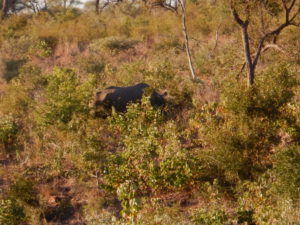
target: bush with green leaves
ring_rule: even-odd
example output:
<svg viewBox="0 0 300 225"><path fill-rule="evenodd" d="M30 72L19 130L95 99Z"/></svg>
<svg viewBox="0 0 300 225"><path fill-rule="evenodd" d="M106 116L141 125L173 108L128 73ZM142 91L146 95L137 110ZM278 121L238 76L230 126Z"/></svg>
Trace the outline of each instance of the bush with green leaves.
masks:
<svg viewBox="0 0 300 225"><path fill-rule="evenodd" d="M133 104L130 106L125 114L120 114L114 113L110 119L109 117L111 129L118 131L118 135L123 147L116 153L112 154L109 158L106 166L103 170L103 175L107 185L116 188L127 180L130 180L138 184L138 186L145 185L150 182L145 180L150 179L149 172L154 165L154 160L157 155L157 150L159 146L159 142L158 138L160 134L158 127L162 120L160 112L152 108L147 102L148 100L144 99L144 105Z"/></svg>
<svg viewBox="0 0 300 225"><path fill-rule="evenodd" d="M259 118L272 120L283 119L285 107L292 102L295 88L300 83L295 79L295 74L289 69L289 65L283 64L269 69L257 75L254 85L248 88L245 83L239 83L235 81L228 81L223 91L222 99L223 101L223 107L227 110L236 115L252 118Z"/></svg>
<svg viewBox="0 0 300 225"><path fill-rule="evenodd" d="M201 124L199 131L200 141L204 146L204 150L201 154L204 159L205 157L211 166L212 164L222 172L227 180L235 182L239 179L253 179L266 170L271 164L271 153L275 146L279 145L281 138L281 132L286 123L287 118L291 118L287 110L289 103L293 102L294 88L297 84L293 75L289 71L287 67L279 66L278 67L267 71L257 76L256 83L251 87L247 87L243 84L233 81L226 85L222 95L221 102L217 104L205 106L197 117Z"/></svg>
<svg viewBox="0 0 300 225"><path fill-rule="evenodd" d="M19 130L16 122L12 116L10 115L1 115L0 120L0 133L1 151L8 152L14 149L18 131Z"/></svg>
<svg viewBox="0 0 300 225"><path fill-rule="evenodd" d="M1 199L0 202L0 224L7 225L19 225L26 224L26 216L24 210L24 208L18 204L15 200L5 199Z"/></svg>
<svg viewBox="0 0 300 225"><path fill-rule="evenodd" d="M1 29L2 31L0 37L0 43L3 39L16 38L17 38L21 36L22 32L26 26L28 17L27 17L24 15L13 15L8 18L8 19L0 21L1 23Z"/></svg>
<svg viewBox="0 0 300 225"><path fill-rule="evenodd" d="M39 204L38 194L37 191L34 186L34 183L30 180L23 178L18 178L15 182L15 183L11 185L9 193L9 197L15 200L19 200L21 202L31 206L38 206Z"/></svg>
<svg viewBox="0 0 300 225"><path fill-rule="evenodd" d="M78 113L81 114L88 115L89 112L88 103L93 92L95 83L94 76L90 75L85 81L81 81L80 78L73 70L69 69L54 68L53 73L47 77L47 82L45 98L45 102L40 106L39 105L37 109L39 121L40 123L45 125L50 124L61 123L65 124L71 121L73 115Z"/></svg>
<svg viewBox="0 0 300 225"><path fill-rule="evenodd" d="M34 43L32 44L29 50L29 55L31 55L41 57L48 57L52 55L52 49L49 43L45 40L38 40Z"/></svg>
<svg viewBox="0 0 300 225"><path fill-rule="evenodd" d="M138 187L133 183L129 181L126 181L120 185L116 191L118 198L121 202L122 209L121 214L124 218L128 218L131 222L131 224L134 224L136 219L137 214L140 209L140 204L139 200L136 195L137 195L137 193Z"/></svg>
<svg viewBox="0 0 300 225"><path fill-rule="evenodd" d="M191 220L193 224L210 225L230 225L228 217L225 212L220 209L212 209L208 210L202 209L198 209L200 210L196 210L191 217Z"/></svg>
<svg viewBox="0 0 300 225"><path fill-rule="evenodd" d="M139 41L135 40L119 37L106 37L108 38L97 39L92 42L89 47L90 47L91 50L96 52L107 51L107 50L111 52L112 53L117 53L121 51L127 50L134 47L138 42Z"/></svg>
<svg viewBox="0 0 300 225"><path fill-rule="evenodd" d="M293 146L289 146L282 149L277 150L273 157L273 167L270 172L273 179L273 187L276 193L282 197L287 199L291 199L294 204L300 204L300 147L298 144Z"/></svg>
<svg viewBox="0 0 300 225"><path fill-rule="evenodd" d="M266 174L260 177L257 182L249 182L249 181L240 183L236 189L237 202L238 204L237 219L242 222L247 222L250 224L260 224L265 225L270 224L279 225L298 224L300 220L299 215L300 210L299 203L295 203L295 201L285 195L280 195L283 193L276 191L275 187L277 186L273 184L275 177L268 175L270 174Z"/></svg>
<svg viewBox="0 0 300 225"><path fill-rule="evenodd" d="M116 132L116 136L119 136L120 147L116 152L108 156L106 165L102 169L104 185L112 190L116 190L120 184L128 180L136 184L141 192L145 191L150 188L154 191L179 190L187 188L193 183L193 179L196 175L199 167L195 158L192 153L181 147L177 130L174 122L163 123L163 116L160 110L152 108L149 102L148 98L143 98L141 105L137 104L131 104L125 114L118 114L114 113L109 119L111 128Z"/></svg>

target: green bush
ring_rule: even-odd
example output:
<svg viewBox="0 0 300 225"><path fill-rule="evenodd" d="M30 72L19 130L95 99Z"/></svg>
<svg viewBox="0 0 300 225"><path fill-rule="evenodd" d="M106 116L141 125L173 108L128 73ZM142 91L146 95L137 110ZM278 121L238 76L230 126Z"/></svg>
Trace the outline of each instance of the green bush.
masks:
<svg viewBox="0 0 300 225"><path fill-rule="evenodd" d="M14 79L14 84L20 86L25 90L27 95L34 99L35 95L42 92L47 83L46 77L42 74L41 68L36 66L29 63L25 63L19 70L18 78Z"/></svg>
<svg viewBox="0 0 300 225"><path fill-rule="evenodd" d="M93 92L93 88L95 84L94 80L94 76L91 76L83 82L81 82L79 77L74 71L70 69L66 69L54 68L53 73L47 77L46 98L45 103L38 107L38 117L41 124L47 125L48 124L63 123L65 124L71 121L73 115L78 113L81 114L88 115L89 112L88 103Z"/></svg>
<svg viewBox="0 0 300 225"><path fill-rule="evenodd" d="M127 180L134 182L142 192L148 188L158 191L179 190L186 188L193 184L193 180L200 168L196 159L192 155L192 153L182 148L179 139L175 124L171 122L163 124L163 118L160 111L152 108L147 98L143 98L142 105L136 104L131 105L125 114L113 114L110 120L111 128L119 133L116 135L119 136L122 147L114 154L108 157L106 166L102 170L104 183L108 188L116 189L119 185Z"/></svg>
<svg viewBox="0 0 300 225"><path fill-rule="evenodd" d="M68 9L61 11L57 11L59 12L55 13L55 18L58 22L63 23L67 21L71 21L76 19L81 15L80 11L76 8L68 8Z"/></svg>
<svg viewBox="0 0 300 225"><path fill-rule="evenodd" d="M121 210L121 215L126 218L126 217L130 220L133 225L135 221L137 214L140 209L140 204L138 198L136 197L138 188L135 184L129 181L125 181L124 183L120 184L116 192L119 200L121 201L122 211Z"/></svg>
<svg viewBox="0 0 300 225"><path fill-rule="evenodd" d="M24 28L26 27L27 23L27 19L25 15L13 15L8 18L8 19L1 21L1 29L2 31L0 37L0 41L2 41L4 39L15 38L20 37Z"/></svg>
<svg viewBox="0 0 300 225"><path fill-rule="evenodd" d="M68 220L74 213L74 208L70 201L70 199L62 199L56 207L50 207L45 210L44 215L45 213L45 218L49 221L59 221Z"/></svg>
<svg viewBox="0 0 300 225"><path fill-rule="evenodd" d="M289 105L292 101L294 93L294 88L297 84L296 80L289 73L286 67L280 66L257 76L257 80L253 87L248 87L235 81L225 86L220 103L203 107L202 112L196 116L203 123L199 130L200 141L204 144L205 148L201 154L209 163L214 165L223 172L227 180L235 182L239 179L254 179L271 165L271 155L272 149L280 143L281 137L280 135L287 118L291 116L286 113Z"/></svg>
<svg viewBox="0 0 300 225"><path fill-rule="evenodd" d="M9 151L13 150L16 145L16 141L18 130L19 130L16 122L11 115L1 115L0 120L0 135L1 147L0 149L6 152L11 152Z"/></svg>
<svg viewBox="0 0 300 225"><path fill-rule="evenodd" d="M8 200L10 199L5 200L1 199L3 200L0 200L0 224L7 225L19 225L26 224L26 216L24 212L24 208L19 205L15 200Z"/></svg>
<svg viewBox="0 0 300 225"><path fill-rule="evenodd" d="M236 195L238 199L239 209L237 213L237 217L239 221L243 222L247 222L250 224L260 224L264 225L271 224L278 225L299 224L299 211L300 213L299 203L297 203L285 195L282 195L282 192L273 191L275 186L273 182L277 178L266 174L260 177L260 179L256 182L245 182L240 184L236 190Z"/></svg>
<svg viewBox="0 0 300 225"><path fill-rule="evenodd" d="M23 203L25 203L31 206L35 206L35 207L39 205L39 201L38 198L37 191L34 186L34 183L31 181L24 178L18 178L15 183L10 186L9 197L15 200L19 200Z"/></svg>
<svg viewBox="0 0 300 225"><path fill-rule="evenodd" d="M228 218L228 217L225 212L219 209L209 210L208 210L201 209L194 212L191 218L191 222L192 220L193 224L210 225L223 225L230 224Z"/></svg>
<svg viewBox="0 0 300 225"><path fill-rule="evenodd" d="M105 51L107 50L111 52L112 53L117 53L121 51L127 50L134 47L138 42L137 40L133 40L125 38L119 37L106 37L108 38L98 39L94 40L89 46L92 51L99 52Z"/></svg>
<svg viewBox="0 0 300 225"><path fill-rule="evenodd" d="M291 199L293 203L298 204L300 203L300 150L300 146L291 146L284 149L280 150L274 154L273 159L273 167L270 172L274 180L273 182L273 186L278 194L282 197L286 199Z"/></svg>
<svg viewBox="0 0 300 225"><path fill-rule="evenodd" d="M49 43L48 44L46 40L36 40L31 46L29 50L29 55L41 57L48 57L52 55L52 49Z"/></svg>
<svg viewBox="0 0 300 225"><path fill-rule="evenodd" d="M238 198L239 205L245 210L240 211L239 218L257 224L273 224L278 225L282 224L286 225L291 224L298 224L299 222L300 209L299 205L300 199L299 191L300 183L300 172L299 167L300 153L298 145L290 145L292 146L287 146L277 149L272 157L273 167L265 173L255 182L251 182L241 183L237 189L236 195Z"/></svg>
<svg viewBox="0 0 300 225"><path fill-rule="evenodd" d="M250 225L255 225L255 223L253 221L253 214L254 214L253 210L247 210L239 209L237 212L237 217L238 221L237 219L238 224L242 224L246 223Z"/></svg>
<svg viewBox="0 0 300 225"><path fill-rule="evenodd" d="M3 41L0 46L1 51L2 55L1 57L5 58L7 60L23 60L27 59L28 53L31 47L34 43L36 40L34 37L25 35L20 36L22 37L16 38L10 38Z"/></svg>
<svg viewBox="0 0 300 225"><path fill-rule="evenodd" d="M150 179L149 174L150 169L153 165L153 161L157 153L156 152L159 145L157 138L159 137L158 125L162 119L159 111L152 109L149 103L145 100L143 105L134 104L129 107L127 112L123 115L114 113L110 119L111 128L119 131L120 139L124 147L117 153L110 156L107 164L103 171L105 182L116 189L120 183L124 183L126 180L130 180L138 184L138 186L142 186L149 182L143 179Z"/></svg>
<svg viewBox="0 0 300 225"><path fill-rule="evenodd" d="M263 118L273 120L279 119L282 115L284 107L291 102L294 95L294 87L298 85L298 82L293 74L289 71L289 67L286 65L280 65L270 69L262 73L257 75L255 85L249 88L242 84L234 82L229 82L223 92L223 103L225 108L236 115L245 116L252 118L255 117Z"/></svg>
<svg viewBox="0 0 300 225"><path fill-rule="evenodd" d="M2 77L7 82L11 81L14 78L18 76L19 72L19 70L24 63L24 60L7 60L9 61L4 61L5 67Z"/></svg>

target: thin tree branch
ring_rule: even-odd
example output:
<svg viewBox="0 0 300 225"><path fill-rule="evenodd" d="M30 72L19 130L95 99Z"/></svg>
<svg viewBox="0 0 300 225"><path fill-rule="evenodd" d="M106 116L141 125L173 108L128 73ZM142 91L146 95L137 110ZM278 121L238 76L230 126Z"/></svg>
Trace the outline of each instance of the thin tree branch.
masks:
<svg viewBox="0 0 300 225"><path fill-rule="evenodd" d="M215 43L212 51L215 51L218 45L219 36L219 32L220 28L221 25L219 25L216 32L215 39Z"/></svg>
<svg viewBox="0 0 300 225"><path fill-rule="evenodd" d="M265 45L261 52L263 53L264 52L271 48L275 49L282 53L286 53L286 51L276 44L268 44L266 45Z"/></svg>
<svg viewBox="0 0 300 225"><path fill-rule="evenodd" d="M189 66L191 74L193 80L195 80L196 76L195 75L195 71L192 60L190 49L189 42L189 38L186 23L186 15L185 0L178 0L180 6L182 10L182 30L184 35L185 41L186 52L187 54Z"/></svg>
<svg viewBox="0 0 300 225"><path fill-rule="evenodd" d="M233 6L232 9L232 14L236 22L242 27L245 25L245 22L241 19L236 10Z"/></svg>
<svg viewBox="0 0 300 225"><path fill-rule="evenodd" d="M239 72L236 76L236 80L239 80L240 76L240 75L243 71L246 65L246 62L244 62Z"/></svg>
<svg viewBox="0 0 300 225"><path fill-rule="evenodd" d="M254 68L256 67L259 57L265 41L269 36L276 36L273 38L273 42L276 43L277 39L277 37L281 32L283 29L292 24L290 23L295 19L297 14L294 15L291 19L289 18L291 10L292 10L295 4L296 0L293 0L290 6L291 7L288 7L285 0L282 0L283 7L285 11L285 22L273 30L267 33L260 39L259 44L257 48L255 56L253 60L253 64Z"/></svg>
<svg viewBox="0 0 300 225"><path fill-rule="evenodd" d="M286 51L276 44L267 44L262 50L261 52L263 53L270 49L271 48L273 48L277 50L282 53L287 53ZM247 62L244 62L239 72L236 76L237 81L238 80L240 75L243 71L245 69L246 63Z"/></svg>

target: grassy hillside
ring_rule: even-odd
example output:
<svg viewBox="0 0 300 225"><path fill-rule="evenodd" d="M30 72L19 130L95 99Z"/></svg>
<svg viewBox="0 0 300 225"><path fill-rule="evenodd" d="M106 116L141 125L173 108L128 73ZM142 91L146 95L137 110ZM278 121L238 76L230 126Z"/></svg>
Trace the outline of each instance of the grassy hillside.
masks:
<svg viewBox="0 0 300 225"><path fill-rule="evenodd" d="M186 2L186 18L191 51L197 78L192 81L186 55L180 10L176 13L162 8L150 7L142 2L133 5L125 2L109 6L98 14L88 7L84 9L54 7L44 12L11 14L0 19L0 224L90 224L201 224L208 225L231 224L300 224L300 100L299 85L300 59L300 26L287 26L278 36L275 44L268 37L266 44L273 43L271 47L263 50L256 69L254 85L248 87L241 30L233 18L228 0ZM167 90L169 95L166 106L162 108L152 108L146 95L140 104L131 104L125 113L112 113L105 119L92 116L90 105L96 91L109 86L124 86L136 84L142 81L159 90ZM253 54L262 35L284 21L285 15L280 5L281 1L265 1L264 9L254 4L245 9L245 2L236 5L243 19L251 12L249 28L250 46ZM298 14L294 23L300 22Z"/></svg>

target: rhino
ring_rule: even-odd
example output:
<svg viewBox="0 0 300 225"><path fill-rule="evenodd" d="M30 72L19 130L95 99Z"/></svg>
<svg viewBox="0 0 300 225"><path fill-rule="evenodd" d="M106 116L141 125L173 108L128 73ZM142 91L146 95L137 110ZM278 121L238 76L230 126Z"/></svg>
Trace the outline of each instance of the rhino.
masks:
<svg viewBox="0 0 300 225"><path fill-rule="evenodd" d="M140 102L144 93L146 89L151 87L145 83L140 83L135 85L123 87L111 86L101 91L96 92L95 98L91 106L97 111L98 108L102 107L108 111L113 107L114 107L117 112L125 112L126 108L129 103L135 103ZM166 91L162 92L162 93L156 90L152 90L150 97L150 102L153 107L159 107L165 105L165 98L167 95ZM97 113L94 114L97 116Z"/></svg>

